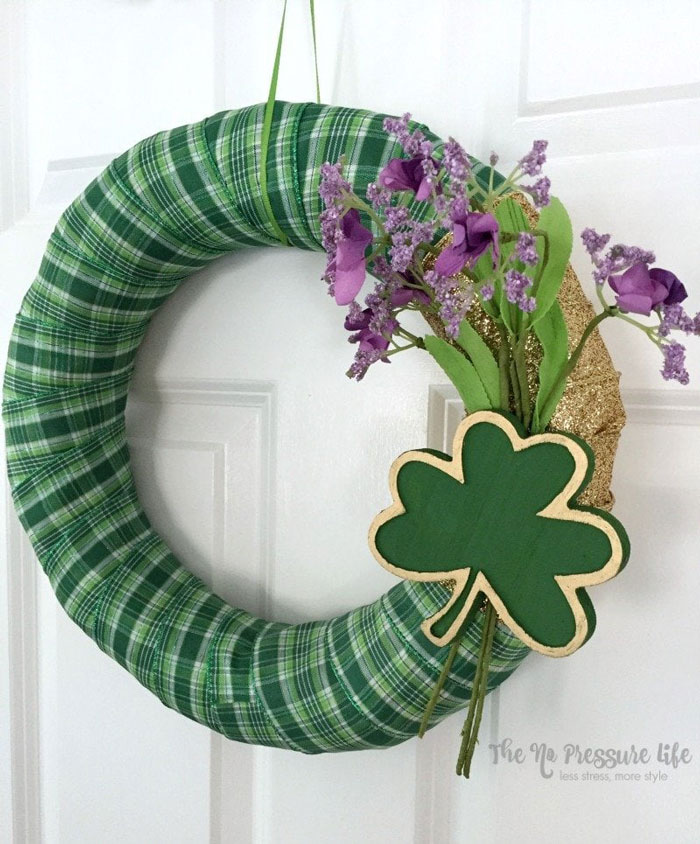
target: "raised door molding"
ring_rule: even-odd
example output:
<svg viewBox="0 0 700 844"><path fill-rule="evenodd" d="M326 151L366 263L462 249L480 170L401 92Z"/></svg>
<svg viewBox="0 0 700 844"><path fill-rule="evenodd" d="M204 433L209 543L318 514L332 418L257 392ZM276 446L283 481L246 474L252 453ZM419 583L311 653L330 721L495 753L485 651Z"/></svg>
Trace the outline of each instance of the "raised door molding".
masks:
<svg viewBox="0 0 700 844"><path fill-rule="evenodd" d="M2 127L0 134L0 231L7 229L29 209L29 169L27 149L27 120L26 35L25 3L21 0L0 3L0 110L0 123Z"/></svg>

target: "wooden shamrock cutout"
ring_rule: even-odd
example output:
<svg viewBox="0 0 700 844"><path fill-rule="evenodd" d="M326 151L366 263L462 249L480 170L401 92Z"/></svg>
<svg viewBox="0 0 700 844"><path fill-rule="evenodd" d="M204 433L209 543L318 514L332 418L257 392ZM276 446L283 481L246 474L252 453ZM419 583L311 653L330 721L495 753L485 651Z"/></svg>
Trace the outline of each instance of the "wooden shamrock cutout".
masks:
<svg viewBox="0 0 700 844"><path fill-rule="evenodd" d="M390 484L394 503L375 518L369 536L371 550L381 565L400 577L417 581L455 580L456 586L445 606L421 626L426 635L435 645L445 645L452 640L487 596L502 620L529 647L551 656L568 656L589 638L595 627L595 612L584 588L613 578L626 563L630 545L622 525L607 512L575 504L575 499L591 478L594 457L587 444L572 435L555 432L522 437L516 420L503 413L484 411L469 415L456 430L452 457L430 450L405 452L391 465Z"/></svg>

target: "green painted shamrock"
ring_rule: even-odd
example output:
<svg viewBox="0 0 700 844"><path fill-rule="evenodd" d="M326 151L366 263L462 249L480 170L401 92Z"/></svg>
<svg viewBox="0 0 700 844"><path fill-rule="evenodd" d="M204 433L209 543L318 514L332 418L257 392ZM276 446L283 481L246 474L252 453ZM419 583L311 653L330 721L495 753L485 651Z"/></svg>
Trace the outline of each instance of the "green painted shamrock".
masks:
<svg viewBox="0 0 700 844"><path fill-rule="evenodd" d="M577 505L574 500L589 481L593 466L593 454L584 442L568 434L551 433L522 437L515 420L503 413L484 411L471 414L460 424L453 441L453 457L431 451L406 452L395 461L389 474L394 504L376 517L370 530L370 547L381 565L403 578L420 581L454 580L457 585L445 606L421 626L433 643L444 646L456 636L486 595L505 624L531 648L552 656L567 656L583 644L594 631L595 613L584 588L613 578L626 563L629 551L628 537L619 522L604 511Z"/></svg>

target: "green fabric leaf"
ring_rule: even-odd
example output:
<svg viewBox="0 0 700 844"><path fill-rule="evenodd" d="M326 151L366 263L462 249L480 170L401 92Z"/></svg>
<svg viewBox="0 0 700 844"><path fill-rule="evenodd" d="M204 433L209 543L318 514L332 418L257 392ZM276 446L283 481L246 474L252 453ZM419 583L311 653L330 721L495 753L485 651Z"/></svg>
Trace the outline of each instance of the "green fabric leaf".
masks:
<svg viewBox="0 0 700 844"><path fill-rule="evenodd" d="M556 299L566 271L571 253L573 236L570 218L564 206L558 198L552 197L549 205L545 206L540 213L538 228L547 232L549 239L549 254L535 295L537 304L531 318L532 325L541 320L549 310Z"/></svg>
<svg viewBox="0 0 700 844"><path fill-rule="evenodd" d="M457 341L468 355L479 377L490 402L490 407L495 408L499 406L500 398L500 379L498 365L493 353L481 336L474 328L469 321L465 320L461 326Z"/></svg>
<svg viewBox="0 0 700 844"><path fill-rule="evenodd" d="M559 376L566 365L568 357L568 333L565 319L559 303L556 299L546 314L535 324L534 329L542 347L543 355L539 368L539 389L537 395L533 421L535 430L544 430L565 390L566 380L564 379L554 392L552 392Z"/></svg>
<svg viewBox="0 0 700 844"><path fill-rule="evenodd" d="M399 458L395 476L395 506L380 516L372 538L380 562L407 579L437 579L453 576L458 586L445 608L425 623L436 641L454 636L463 620L459 613L469 611L482 591L495 605L504 621L527 643L545 652L577 647L591 634L596 619L589 601L579 595L580 587L611 578L624 565L629 549L623 528L607 513L571 504L591 476L593 455L585 444L570 435L546 434L527 439L522 438L513 419L501 413L481 413L466 419L458 429L452 459L411 452ZM565 590L560 579L574 576L577 582Z"/></svg>
<svg viewBox="0 0 700 844"><path fill-rule="evenodd" d="M441 367L458 391L468 412L489 409L493 406L474 366L460 352L447 342L433 335L427 335L424 339L426 348Z"/></svg>

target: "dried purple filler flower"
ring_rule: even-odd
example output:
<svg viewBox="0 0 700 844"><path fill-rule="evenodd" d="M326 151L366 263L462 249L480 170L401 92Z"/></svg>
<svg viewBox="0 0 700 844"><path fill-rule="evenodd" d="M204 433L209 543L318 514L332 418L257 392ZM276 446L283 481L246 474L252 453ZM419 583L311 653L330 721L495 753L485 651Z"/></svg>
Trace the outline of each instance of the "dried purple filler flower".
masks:
<svg viewBox="0 0 700 844"><path fill-rule="evenodd" d="M426 140L423 132L417 129L412 134L408 128L408 123L411 118L411 114L407 112L400 118L386 117L383 123L383 128L387 133L395 136L406 154L410 156L417 156L428 157L432 154L433 146L432 142Z"/></svg>
<svg viewBox="0 0 700 844"><path fill-rule="evenodd" d="M686 350L684 346L676 341L672 341L661 346L664 358L664 365L661 371L662 377L666 380L673 380L677 381L682 385L687 385L689 382L689 374L685 366L685 354Z"/></svg>
<svg viewBox="0 0 700 844"><path fill-rule="evenodd" d="M600 252L606 246L610 239L610 234L599 234L592 228L588 227L583 230L581 234L581 239L588 254L593 256Z"/></svg>
<svg viewBox="0 0 700 844"><path fill-rule="evenodd" d="M667 337L672 330L676 330L683 331L686 335L693 334L697 335L700 334L700 314L696 314L695 319L686 313L680 302L671 304L663 304L660 310L662 318L657 331L660 337Z"/></svg>
<svg viewBox="0 0 700 844"><path fill-rule="evenodd" d="M532 196L534 204L538 208L542 208L550 203L550 194L551 182L548 177L542 177L531 186L521 185L521 188Z"/></svg>
<svg viewBox="0 0 700 844"><path fill-rule="evenodd" d="M538 263L539 257L535 245L535 236L527 232L522 232L518 238L514 252L514 256L527 266L534 266Z"/></svg>
<svg viewBox="0 0 700 844"><path fill-rule="evenodd" d="M531 296L527 295L527 291L533 283L533 279L524 274L512 269L505 273L505 292L506 298L510 303L515 304L521 311L529 313L535 309L536 305L536 300Z"/></svg>
<svg viewBox="0 0 700 844"><path fill-rule="evenodd" d="M463 182L468 178L471 173L471 165L467 153L459 143L451 138L444 144L442 163L448 176L452 179L458 182Z"/></svg>
<svg viewBox="0 0 700 844"><path fill-rule="evenodd" d="M473 288L471 284L465 286L458 283L452 278L440 274L436 268L425 273L424 280L434 290L435 300L439 305L439 315L445 327L446 334L454 339L458 336L460 327L465 317L473 298Z"/></svg>
<svg viewBox="0 0 700 844"><path fill-rule="evenodd" d="M549 142L545 140L534 140L532 149L522 158L518 162L523 173L530 176L535 176L541 173L542 167L546 160L546 150Z"/></svg>

